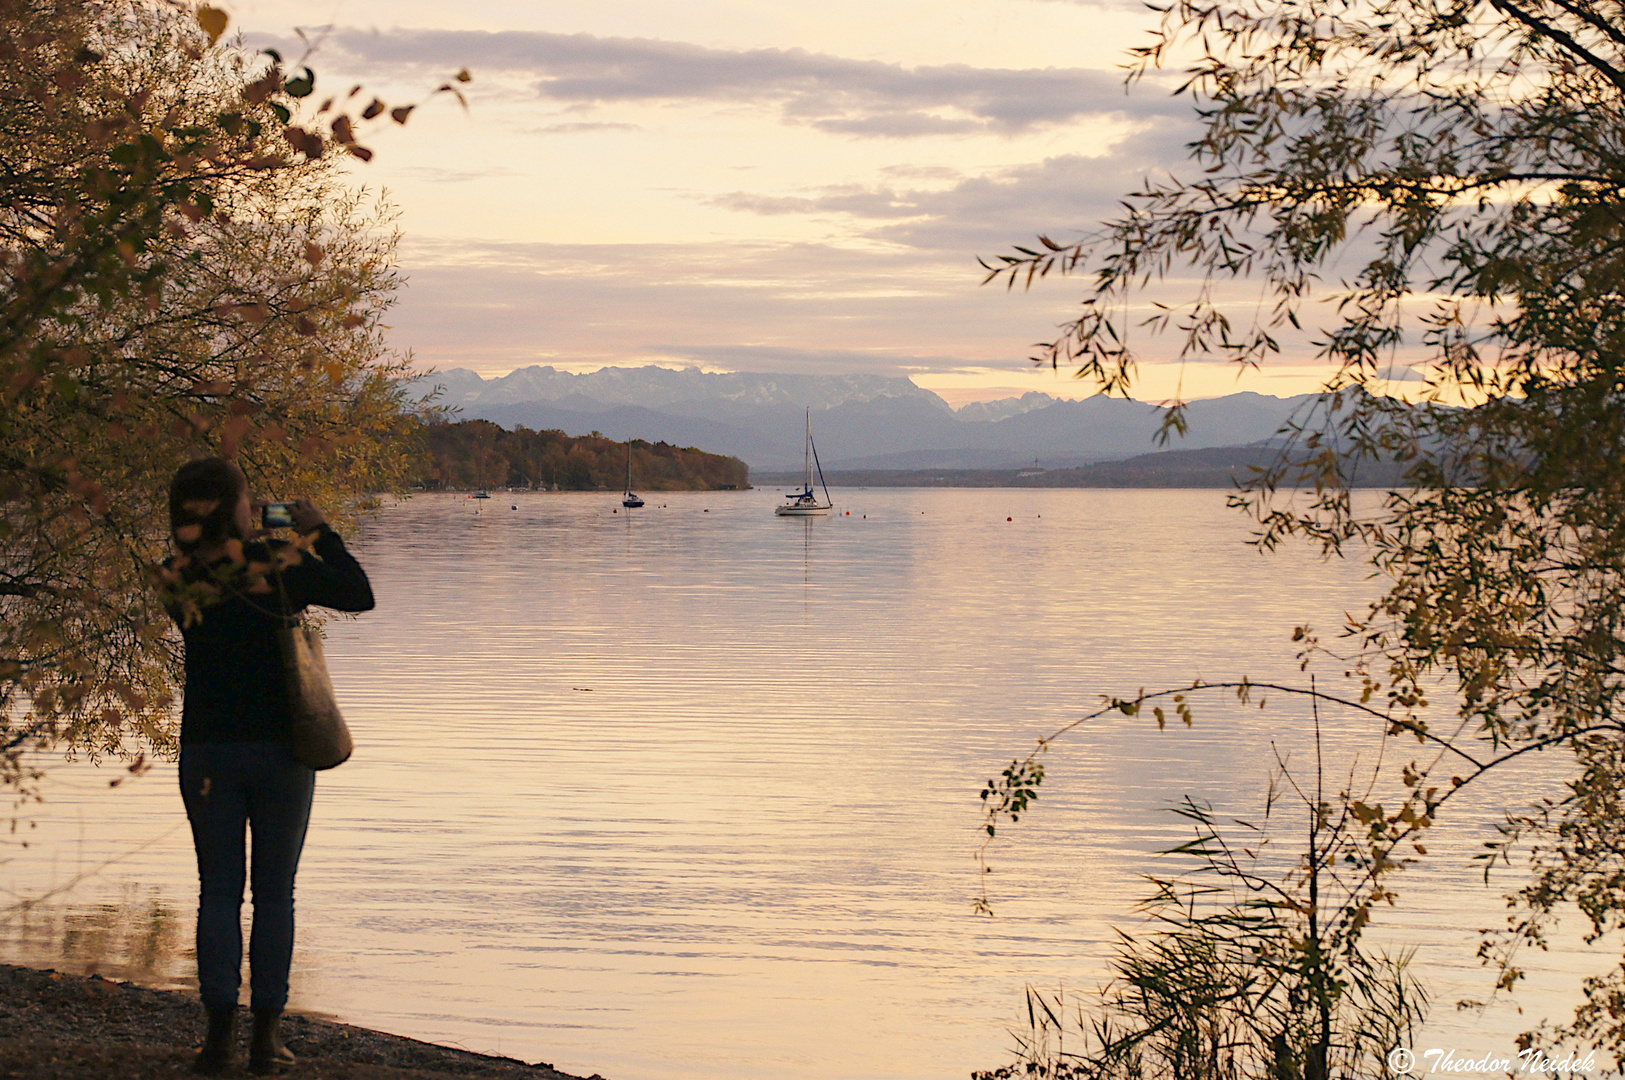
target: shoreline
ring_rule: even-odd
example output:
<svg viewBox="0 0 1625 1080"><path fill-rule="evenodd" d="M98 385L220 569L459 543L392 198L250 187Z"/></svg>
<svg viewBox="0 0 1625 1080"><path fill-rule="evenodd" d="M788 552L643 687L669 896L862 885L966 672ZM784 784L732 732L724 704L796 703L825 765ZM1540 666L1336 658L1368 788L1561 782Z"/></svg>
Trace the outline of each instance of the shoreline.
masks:
<svg viewBox="0 0 1625 1080"><path fill-rule="evenodd" d="M192 1077L191 1066L203 1029L203 1012L197 997L183 991L150 989L132 983L0 963L0 1080L100 1080ZM554 1069L551 1065L477 1053L289 1011L283 1019L284 1040L300 1061L278 1075L294 1080L604 1080L595 1074L587 1079ZM246 1076L247 1008L240 1008L238 1061L227 1077Z"/></svg>

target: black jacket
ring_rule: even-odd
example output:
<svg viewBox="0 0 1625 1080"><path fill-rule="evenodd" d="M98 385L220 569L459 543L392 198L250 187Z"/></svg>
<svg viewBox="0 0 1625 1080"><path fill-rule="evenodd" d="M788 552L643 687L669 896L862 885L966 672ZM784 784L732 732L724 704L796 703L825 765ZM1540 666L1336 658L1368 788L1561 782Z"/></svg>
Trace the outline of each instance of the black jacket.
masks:
<svg viewBox="0 0 1625 1080"><path fill-rule="evenodd" d="M184 743L213 742L290 741L291 732L282 661L276 631L310 604L352 613L373 609L374 599L367 577L338 534L323 525L309 553L281 572L282 588L258 593L228 588L222 598L201 608L201 617L181 629L185 645L185 687L180 741ZM249 564L267 562L287 543L275 540L244 544L244 553Z"/></svg>

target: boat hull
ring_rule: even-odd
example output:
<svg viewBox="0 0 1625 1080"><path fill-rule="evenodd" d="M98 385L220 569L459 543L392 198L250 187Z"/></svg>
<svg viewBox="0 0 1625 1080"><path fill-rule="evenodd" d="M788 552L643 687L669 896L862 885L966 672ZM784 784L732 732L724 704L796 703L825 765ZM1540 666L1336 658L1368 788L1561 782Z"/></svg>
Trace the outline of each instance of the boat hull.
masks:
<svg viewBox="0 0 1625 1080"><path fill-rule="evenodd" d="M776 516L821 516L829 514L833 507L827 506L808 507L788 506L777 506L774 511Z"/></svg>

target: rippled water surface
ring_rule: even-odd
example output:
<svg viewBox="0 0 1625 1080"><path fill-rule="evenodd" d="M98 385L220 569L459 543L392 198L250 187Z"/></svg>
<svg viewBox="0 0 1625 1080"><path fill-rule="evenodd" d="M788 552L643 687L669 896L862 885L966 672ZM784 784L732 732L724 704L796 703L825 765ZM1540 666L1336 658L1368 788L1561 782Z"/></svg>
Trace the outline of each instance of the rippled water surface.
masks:
<svg viewBox="0 0 1625 1080"><path fill-rule="evenodd" d="M1362 567L1295 550L1259 556L1220 491L837 490L838 517L775 519L776 491L663 495L629 515L608 495L422 496L381 509L352 540L380 597L376 612L331 626L327 655L359 747L353 762L322 776L300 879L294 1006L397 1032L626 1080L705 1077L952 1078L1006 1061L1011 1029L1024 1024L1023 987L1089 989L1104 977L1117 925L1132 926L1141 873L1173 869L1148 853L1187 838L1167 807L1187 793L1254 813L1276 753L1305 764L1304 708L1274 700L1263 710L1217 694L1199 700L1193 729L1120 718L1077 731L1055 746L1039 806L991 849L993 918L974 915L982 781L1105 694L1237 675L1300 682L1289 631L1304 621L1329 630L1375 592ZM6 886L24 898L64 890L0 926L0 958L113 972L158 985L189 986L193 867L172 764L110 789L112 771L79 764L53 769L26 849L7 848ZM1505 1008L1456 1014L1449 1005L1486 985L1471 956L1472 931L1501 919L1498 891L1485 890L1461 856L1406 881L1384 932L1420 948L1417 965L1442 1004L1431 1032L1462 1048L1504 1046L1522 1021ZM1526 1007L1564 1004L1585 957L1573 947L1538 959ZM1375 759L1375 734L1351 717L1323 717L1329 763ZM1463 811L1481 822L1516 789L1502 785Z"/></svg>

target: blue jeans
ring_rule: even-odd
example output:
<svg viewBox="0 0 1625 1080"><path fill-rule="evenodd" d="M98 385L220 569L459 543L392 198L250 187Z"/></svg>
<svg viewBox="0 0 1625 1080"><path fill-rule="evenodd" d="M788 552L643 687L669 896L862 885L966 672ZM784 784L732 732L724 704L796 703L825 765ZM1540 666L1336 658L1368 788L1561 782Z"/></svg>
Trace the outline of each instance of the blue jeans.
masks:
<svg viewBox="0 0 1625 1080"><path fill-rule="evenodd" d="M242 957L240 917L247 867L245 856L245 826L251 830L253 923L249 949L251 1004L257 1010L281 1011L286 1005L294 932L294 880L310 816L316 774L296 760L290 748L275 742L182 743L179 767L180 784L196 850L200 881L196 944L200 990L205 1005L211 1008L237 1007Z"/></svg>

